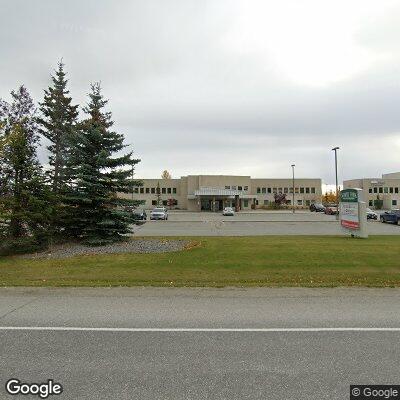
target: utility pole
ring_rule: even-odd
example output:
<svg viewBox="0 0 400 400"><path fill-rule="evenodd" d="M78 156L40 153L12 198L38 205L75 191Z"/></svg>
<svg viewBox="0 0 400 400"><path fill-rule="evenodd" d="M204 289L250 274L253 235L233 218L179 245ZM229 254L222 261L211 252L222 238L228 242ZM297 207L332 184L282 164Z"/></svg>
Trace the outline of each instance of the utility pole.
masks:
<svg viewBox="0 0 400 400"><path fill-rule="evenodd" d="M292 169L292 212L295 213L295 171L294 173L295 164L293 164L291 165Z"/></svg>
<svg viewBox="0 0 400 400"><path fill-rule="evenodd" d="M336 192L336 217L337 221L339 219L338 210L338 189L338 177L337 158L337 151L339 148L340 147L335 147L331 150L335 152L335 174Z"/></svg>

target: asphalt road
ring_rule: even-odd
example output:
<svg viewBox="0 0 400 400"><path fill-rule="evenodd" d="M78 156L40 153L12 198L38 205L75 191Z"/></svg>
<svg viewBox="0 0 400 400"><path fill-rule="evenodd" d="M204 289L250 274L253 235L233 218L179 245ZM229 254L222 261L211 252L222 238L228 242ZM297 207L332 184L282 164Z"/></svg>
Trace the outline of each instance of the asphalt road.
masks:
<svg viewBox="0 0 400 400"><path fill-rule="evenodd" d="M118 288L102 289L34 289L2 288L0 294L0 399L17 398L6 394L4 383L13 376L25 382L41 382L51 378L63 385L62 399L280 399L348 399L350 384L400 384L400 312L400 289L273 289L269 288L235 289ZM399 328L394 330L366 330L369 328Z"/></svg>
<svg viewBox="0 0 400 400"><path fill-rule="evenodd" d="M298 211L294 214L287 211L273 212L264 211L242 212L237 213L233 216L224 216L220 213L202 212L184 212L170 211L168 221L153 221L147 220L145 224L134 227L135 235L142 236L243 236L266 235L343 235L344 233L339 223L334 216L306 211ZM368 234L373 235L400 235L400 227L396 225L379 223L379 221L368 221Z"/></svg>

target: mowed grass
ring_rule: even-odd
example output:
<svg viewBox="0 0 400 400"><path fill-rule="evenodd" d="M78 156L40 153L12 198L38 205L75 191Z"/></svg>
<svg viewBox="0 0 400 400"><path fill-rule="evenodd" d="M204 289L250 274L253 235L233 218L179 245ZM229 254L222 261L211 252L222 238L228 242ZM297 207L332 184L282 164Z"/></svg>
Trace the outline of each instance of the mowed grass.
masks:
<svg viewBox="0 0 400 400"><path fill-rule="evenodd" d="M233 286L297 286L320 287L343 286L373 286L377 287L400 286L400 236L377 236L366 239L352 239L348 237L308 236L259 236L255 237L215 237L191 238L193 245L185 251L160 254L120 254L80 256L66 259L36 260L7 257L0 258L0 286L208 286L212 287Z"/></svg>

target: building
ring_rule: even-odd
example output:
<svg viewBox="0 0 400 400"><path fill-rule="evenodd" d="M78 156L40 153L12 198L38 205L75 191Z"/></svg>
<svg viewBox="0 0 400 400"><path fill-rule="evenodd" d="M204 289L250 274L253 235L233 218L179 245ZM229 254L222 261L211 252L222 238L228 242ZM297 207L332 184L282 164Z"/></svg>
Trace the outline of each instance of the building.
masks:
<svg viewBox="0 0 400 400"><path fill-rule="evenodd" d="M367 178L348 180L343 182L344 188L359 188L364 190L365 200L370 207L389 209L394 209L399 208L400 202L400 172L384 174L383 173L382 178Z"/></svg>
<svg viewBox="0 0 400 400"><path fill-rule="evenodd" d="M238 210L246 210L265 207L274 202L274 194L279 193L287 195L287 204L291 206L292 198L292 179L253 179L249 176L211 175L190 175L175 179L142 179L143 186L133 188L133 194L121 194L121 196L143 201L146 208L155 207L158 197L157 190L159 184L159 197L163 205L173 205L173 208L194 211L218 211L228 206L234 207ZM307 207L313 202L321 201L322 185L321 179L295 179L295 193L294 200L297 207Z"/></svg>

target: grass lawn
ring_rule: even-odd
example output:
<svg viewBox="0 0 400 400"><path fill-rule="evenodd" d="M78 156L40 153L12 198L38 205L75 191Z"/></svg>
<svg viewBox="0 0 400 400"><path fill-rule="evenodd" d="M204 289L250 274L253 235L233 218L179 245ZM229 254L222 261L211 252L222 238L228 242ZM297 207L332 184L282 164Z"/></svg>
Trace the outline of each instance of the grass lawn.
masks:
<svg viewBox="0 0 400 400"><path fill-rule="evenodd" d="M400 286L400 236L375 236L365 240L334 236L259 236L255 237L215 237L193 238L193 247L182 252L158 254L124 254L79 256L66 259L36 260L7 257L0 258L0 286L195 286L307 286L311 287L336 286Z"/></svg>

